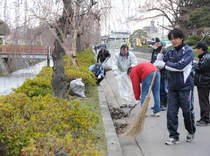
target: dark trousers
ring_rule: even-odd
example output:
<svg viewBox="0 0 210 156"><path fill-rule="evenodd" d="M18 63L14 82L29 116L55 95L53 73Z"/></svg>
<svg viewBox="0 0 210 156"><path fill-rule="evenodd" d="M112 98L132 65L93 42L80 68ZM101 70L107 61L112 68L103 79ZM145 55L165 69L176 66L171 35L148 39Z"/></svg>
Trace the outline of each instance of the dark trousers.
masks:
<svg viewBox="0 0 210 156"><path fill-rule="evenodd" d="M96 76L97 81L96 84L99 85L99 83L105 78L102 77L99 79L98 80Z"/></svg>
<svg viewBox="0 0 210 156"><path fill-rule="evenodd" d="M167 99L168 89L168 79L167 78L163 78L162 76L161 80L160 85L161 83L160 88L160 96L163 98Z"/></svg>
<svg viewBox="0 0 210 156"><path fill-rule="evenodd" d="M182 113L183 115L185 128L189 133L194 134L196 130L195 125L195 121L193 109L193 104L191 100L193 99L192 96L193 96L192 91L189 90L185 91L186 90L180 91L181 90L176 91L169 89L168 96L168 100L167 119L167 128L169 132L169 137L172 138L179 139L179 133L177 132L178 126L178 112L180 107L182 109Z"/></svg>
<svg viewBox="0 0 210 156"><path fill-rule="evenodd" d="M200 119L205 122L208 123L210 122L210 107L209 96L209 92L210 90L207 88L197 87L199 101L200 109L200 117L201 117Z"/></svg>

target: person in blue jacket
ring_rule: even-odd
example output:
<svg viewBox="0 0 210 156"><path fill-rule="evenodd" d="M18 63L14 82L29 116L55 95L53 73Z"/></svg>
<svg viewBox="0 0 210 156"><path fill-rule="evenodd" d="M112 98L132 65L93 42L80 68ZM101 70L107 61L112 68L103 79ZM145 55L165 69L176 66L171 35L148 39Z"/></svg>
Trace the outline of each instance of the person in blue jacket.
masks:
<svg viewBox="0 0 210 156"><path fill-rule="evenodd" d="M100 85L100 82L104 79L105 75L104 77L104 71L102 67L99 63L98 63L91 65L89 68L90 71L94 73L96 80L96 84L99 85Z"/></svg>
<svg viewBox="0 0 210 156"><path fill-rule="evenodd" d="M167 38L172 42L173 47L164 57L163 54L158 54L157 59L154 64L160 69L166 68L165 69L169 70L168 87L169 88L168 93L168 97L167 120L167 127L169 134L169 139L164 143L167 145L171 145L180 143L179 138L179 133L177 132L179 123L178 122L178 115L179 107L182 109L184 121L185 128L187 131L186 142L190 142L194 139L194 135L196 130L194 113L193 98L194 79L193 72L193 66L194 54L193 49L184 42L184 35L182 31L177 28L173 28L169 33Z"/></svg>

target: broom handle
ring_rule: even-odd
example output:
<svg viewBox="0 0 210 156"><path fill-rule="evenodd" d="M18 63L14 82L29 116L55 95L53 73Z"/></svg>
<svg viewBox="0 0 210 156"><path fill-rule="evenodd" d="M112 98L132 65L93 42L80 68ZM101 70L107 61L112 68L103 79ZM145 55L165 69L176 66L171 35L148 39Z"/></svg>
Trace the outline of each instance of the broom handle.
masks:
<svg viewBox="0 0 210 156"><path fill-rule="evenodd" d="M162 47L160 53L161 54L162 54L164 47Z"/></svg>
<svg viewBox="0 0 210 156"><path fill-rule="evenodd" d="M157 70L157 68L155 68L155 72L154 72L151 84L149 88L148 96L149 95L151 94L151 92L154 82Z"/></svg>

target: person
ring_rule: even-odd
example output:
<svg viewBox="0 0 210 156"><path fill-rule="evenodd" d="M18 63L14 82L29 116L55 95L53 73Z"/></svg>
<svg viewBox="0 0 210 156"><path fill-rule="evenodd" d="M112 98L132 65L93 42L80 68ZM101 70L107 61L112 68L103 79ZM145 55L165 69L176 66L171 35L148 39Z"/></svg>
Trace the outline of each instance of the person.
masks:
<svg viewBox="0 0 210 156"><path fill-rule="evenodd" d="M175 29L170 30L168 34L168 39L172 42L173 48L167 52L165 56L162 54L158 54L157 59L154 64L160 69L166 68L165 69L169 70L168 86L169 88L168 92L167 123L167 127L169 134L169 139L164 143L167 145L171 145L180 143L179 137L179 133L177 132L178 126L178 115L179 107L182 109L184 121L185 128L188 132L186 138L186 142L191 142L194 138L195 133L196 129L195 124L194 114L193 109L194 111L192 92L194 87L193 66L194 53L191 47L187 45L184 41L184 36L183 31L177 28L173 28Z"/></svg>
<svg viewBox="0 0 210 156"><path fill-rule="evenodd" d="M157 70L155 77L154 84L153 83L152 91L154 99L154 108L152 113L151 116L158 117L160 116L160 75L159 69L156 68L152 63L146 62L142 62L135 66L131 67L128 68L127 73L130 76L132 84L133 90L135 97L136 100L136 104L143 104L143 103L145 99L148 94L149 88L152 81L153 75L154 75L154 71ZM141 89L140 82L142 85L142 92ZM140 99L141 96L141 101Z"/></svg>
<svg viewBox="0 0 210 156"><path fill-rule="evenodd" d="M94 48L95 53L97 56L97 45L95 45Z"/></svg>
<svg viewBox="0 0 210 156"><path fill-rule="evenodd" d="M165 69L161 69L160 72L161 76L160 83L160 98L161 102L160 105L160 109L161 111L165 111L166 110L167 102L168 86L168 81L169 71ZM162 44L161 46L160 39L157 37L155 37L151 39L150 43L152 46L153 51L152 51L150 63L154 63L157 58L157 56L160 52L164 55L166 54L167 50ZM153 110L153 107L152 108Z"/></svg>
<svg viewBox="0 0 210 156"><path fill-rule="evenodd" d="M102 66L100 64L96 63L96 64L91 65L89 68L90 71L94 73L96 79L96 83L99 87L101 81L103 80L105 76L104 77L104 72Z"/></svg>
<svg viewBox="0 0 210 156"><path fill-rule="evenodd" d="M134 53L133 53L129 51L129 47L125 44L123 44L120 49L120 52L115 53L114 57L112 61L112 67L113 75L116 77L123 72L125 72L126 73L128 68L132 66L138 65L137 64L137 59ZM124 97L121 97L122 103L120 106L121 108L132 107L133 105L128 103L131 102L122 98ZM132 91L132 86L130 86L131 88ZM120 90L119 91L120 93Z"/></svg>
<svg viewBox="0 0 210 156"><path fill-rule="evenodd" d="M102 64L105 60L111 57L111 55L107 49L106 51L106 47L102 46L104 47L101 47L100 51L98 52L97 59L97 63L98 63ZM104 69L104 74L106 77L106 72Z"/></svg>
<svg viewBox="0 0 210 156"><path fill-rule="evenodd" d="M199 126L210 126L210 103L209 99L210 83L210 54L208 51L208 46L205 41L201 41L197 43L197 44L194 48L198 54L198 56L199 60L197 64L194 65L195 77L194 83L197 88L199 102L200 110L200 120L196 121L196 125Z"/></svg>

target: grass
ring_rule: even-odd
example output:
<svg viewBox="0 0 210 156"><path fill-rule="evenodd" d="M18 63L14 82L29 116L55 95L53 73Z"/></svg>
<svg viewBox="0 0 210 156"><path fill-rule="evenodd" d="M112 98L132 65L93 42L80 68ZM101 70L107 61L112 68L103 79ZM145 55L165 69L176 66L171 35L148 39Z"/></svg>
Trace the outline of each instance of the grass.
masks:
<svg viewBox="0 0 210 156"><path fill-rule="evenodd" d="M86 94L85 92L86 98L80 98L80 100L82 103L84 105L88 107L90 111L95 113L98 114L100 119L99 122L94 129L91 129L93 133L94 133L97 138L97 142L96 149L101 150L99 151L104 151L104 156L108 156L107 142L105 134L104 124L102 118L101 110L99 100L97 86L88 86L90 87L86 88ZM68 100L72 100L74 99L79 97L74 96L70 96L70 99Z"/></svg>

